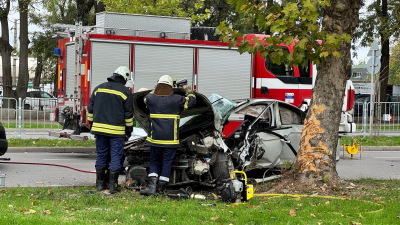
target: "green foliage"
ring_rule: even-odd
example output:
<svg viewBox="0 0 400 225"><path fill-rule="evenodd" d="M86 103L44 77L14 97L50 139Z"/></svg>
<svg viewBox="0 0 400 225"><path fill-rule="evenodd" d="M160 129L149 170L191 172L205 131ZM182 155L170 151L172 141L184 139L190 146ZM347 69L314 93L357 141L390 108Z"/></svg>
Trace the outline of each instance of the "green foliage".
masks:
<svg viewBox="0 0 400 225"><path fill-rule="evenodd" d="M45 80L53 81L56 74L57 66L57 59L53 55L54 48L58 47L58 40L52 38L52 34L51 25L56 23L73 24L75 19L77 16L77 12L74 1L52 0L43 0L41 3L46 13L40 12L36 12L34 11L30 12L30 22L40 27L43 31L38 31L31 34L30 54L34 57L42 56L43 62L43 73Z"/></svg>
<svg viewBox="0 0 400 225"><path fill-rule="evenodd" d="M400 84L400 42L399 40L393 48L392 47L391 53L392 53L390 58L389 67L389 79L388 83L391 84Z"/></svg>
<svg viewBox="0 0 400 225"><path fill-rule="evenodd" d="M154 15L167 16L180 17L191 18L192 25L200 22L209 17L207 11L199 13L198 10L203 8L203 0L184 1L178 0L159 0L155 1L143 0L130 0L122 1L107 0L103 1L106 6L106 10L112 12Z"/></svg>
<svg viewBox="0 0 400 225"><path fill-rule="evenodd" d="M322 181L325 183L327 183L329 179L329 177L330 176L326 175L324 176Z"/></svg>
<svg viewBox="0 0 400 225"><path fill-rule="evenodd" d="M386 39L390 38L392 36L399 37L400 33L400 16L399 18L400 2L397 0L388 0L388 16L383 18L382 11L382 7L381 5L382 1L370 1L370 4L365 6L362 10L366 13L360 14L359 25L355 31L353 35L353 39L354 43L360 42L360 47L368 47L374 40L376 38L381 35Z"/></svg>
<svg viewBox="0 0 400 225"><path fill-rule="evenodd" d="M256 54L259 50L262 57L270 57L274 63L286 62L290 65L299 65L310 60L318 64L328 56L342 57L338 50L342 41L349 43L351 40L351 36L343 32L335 33L325 31L324 27L320 28L319 23L321 9L330 5L330 0L307 0L293 1L295 0L282 1L282 6L275 2L275 6L264 11L265 1L238 0L229 0L230 3L236 6L236 10L241 15L256 15L255 23L262 29L269 30L273 35L261 38L257 37L254 38L243 34L233 28L231 24L221 23L218 27L217 33L221 35L221 39L225 42L230 42L230 48L239 45L238 51L241 53L246 52ZM293 49L290 53L279 47L280 43L288 46L292 45ZM269 47L264 47L262 43L268 43ZM337 29L342 30L339 26Z"/></svg>

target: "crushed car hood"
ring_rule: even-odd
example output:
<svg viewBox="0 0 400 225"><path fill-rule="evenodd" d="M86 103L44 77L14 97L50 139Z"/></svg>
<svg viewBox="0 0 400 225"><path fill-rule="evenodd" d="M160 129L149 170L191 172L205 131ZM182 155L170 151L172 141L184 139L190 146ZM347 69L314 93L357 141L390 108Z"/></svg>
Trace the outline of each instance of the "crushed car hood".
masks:
<svg viewBox="0 0 400 225"><path fill-rule="evenodd" d="M222 131L222 121L221 117L214 108L208 98L203 95L199 93L195 92L196 98L196 104L193 108L186 110L182 111L180 115L181 120L180 123L180 133L206 126L213 126L218 131ZM148 109L144 103L143 98L152 90L146 90L148 91L138 92L133 94L133 98L134 116L138 122L141 128L142 128L146 131L148 130L150 123L150 118ZM173 88L174 94L185 96L183 89L177 88ZM190 125L185 126L185 123L189 120L193 120L196 119L196 124L192 121ZM193 117L196 116L196 118Z"/></svg>

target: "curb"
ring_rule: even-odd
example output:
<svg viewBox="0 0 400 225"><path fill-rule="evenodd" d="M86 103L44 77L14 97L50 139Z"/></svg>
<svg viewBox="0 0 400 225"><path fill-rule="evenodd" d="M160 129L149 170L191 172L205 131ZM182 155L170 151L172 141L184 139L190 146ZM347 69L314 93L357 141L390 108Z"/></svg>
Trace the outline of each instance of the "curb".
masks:
<svg viewBox="0 0 400 225"><path fill-rule="evenodd" d="M16 153L35 152L40 152L59 153L83 153L96 154L96 148L94 147L9 147L7 152L10 153Z"/></svg>

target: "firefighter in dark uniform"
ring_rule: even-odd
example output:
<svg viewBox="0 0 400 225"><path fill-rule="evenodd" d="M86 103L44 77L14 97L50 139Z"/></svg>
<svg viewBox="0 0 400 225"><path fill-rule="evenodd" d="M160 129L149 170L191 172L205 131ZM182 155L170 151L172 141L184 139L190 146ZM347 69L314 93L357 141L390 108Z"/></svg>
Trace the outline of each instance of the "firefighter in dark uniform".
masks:
<svg viewBox="0 0 400 225"><path fill-rule="evenodd" d="M144 97L144 101L148 108L150 113L150 120L151 124L148 130L148 136L146 140L146 144L151 146L150 153L149 180L148 186L145 189L140 191L140 194L145 195L152 195L156 192L163 192L165 189L170 176L172 164L176 150L180 146L179 139L179 127L180 113L185 110L195 106L196 102L196 97L189 87L191 86L185 86L186 96L182 96L177 94L173 94L173 79L168 75L164 75L159 80L153 92L151 92Z"/></svg>
<svg viewBox="0 0 400 225"><path fill-rule="evenodd" d="M132 94L129 88L125 87L126 82L130 79L130 71L127 67L121 66L116 69L112 76L107 78L108 82L102 83L95 88L89 100L88 107L88 119L91 126L91 133L96 135L96 152L97 154L95 167L96 169L96 186L99 191L106 189L105 173L109 168L109 182L110 188L109 193L114 194L118 189L118 178L121 167L121 159L123 156L124 141L130 137L133 130L133 109Z"/></svg>

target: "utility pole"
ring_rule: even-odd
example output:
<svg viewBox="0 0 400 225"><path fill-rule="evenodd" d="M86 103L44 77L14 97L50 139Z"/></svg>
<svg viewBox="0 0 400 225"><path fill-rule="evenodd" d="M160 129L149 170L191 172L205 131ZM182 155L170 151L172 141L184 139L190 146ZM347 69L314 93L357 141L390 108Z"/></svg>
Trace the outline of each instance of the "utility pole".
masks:
<svg viewBox="0 0 400 225"><path fill-rule="evenodd" d="M12 74L13 78L13 84L15 85L17 84L17 80L16 67L17 55L13 55L13 66L12 64L13 70ZM15 50L17 49L17 19L15 19L14 22L14 27L10 29L13 29L14 31L14 46L12 46L16 49Z"/></svg>

